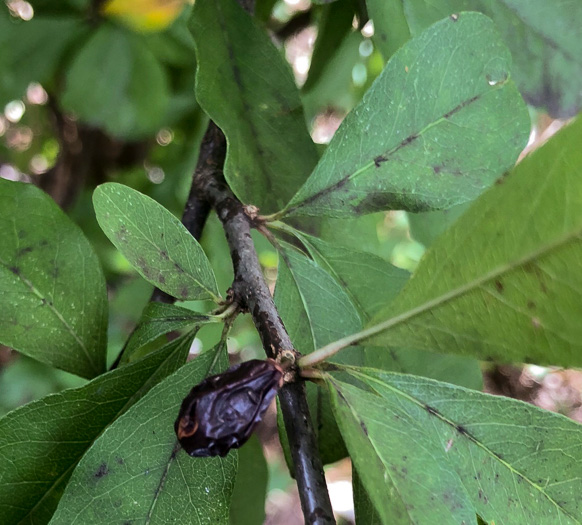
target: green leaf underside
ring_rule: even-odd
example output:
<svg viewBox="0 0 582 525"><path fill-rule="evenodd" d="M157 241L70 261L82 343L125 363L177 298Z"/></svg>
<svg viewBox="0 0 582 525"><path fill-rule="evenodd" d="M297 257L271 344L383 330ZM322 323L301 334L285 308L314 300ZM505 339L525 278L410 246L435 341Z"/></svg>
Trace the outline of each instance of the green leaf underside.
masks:
<svg viewBox="0 0 582 525"><path fill-rule="evenodd" d="M0 459L3 465L0 471L0 514L5 523L37 524L49 522L75 466L97 437L111 422L160 380L173 372L185 362L192 337L174 341L158 351L139 361L101 376L82 387L51 395L15 410L0 420Z"/></svg>
<svg viewBox="0 0 582 525"><path fill-rule="evenodd" d="M410 275L407 271L394 266L380 257L373 254L358 251L335 244L329 243L303 233L297 232L298 236L319 266L327 271L341 286L363 317L367 320L380 309L390 303L406 283Z"/></svg>
<svg viewBox="0 0 582 525"><path fill-rule="evenodd" d="M374 21L375 27L381 26L381 31L390 32L396 24L399 28L404 22L414 36L434 22L452 13L464 10L479 11L492 18L513 56L512 76L527 101L535 106L546 108L552 116L564 118L575 115L582 106L582 42L579 37L579 28L582 24L582 4L566 0L557 0L550 2L543 0L462 0L403 0L401 9L406 16L393 19L376 17Z"/></svg>
<svg viewBox="0 0 582 525"><path fill-rule="evenodd" d="M361 480L383 523L392 524L476 523L476 512L489 523L517 524L532 523L545 525L581 523L582 509L579 496L582 486L582 442L580 425L564 417L515 400L492 396L413 376L385 373L370 369L351 369L350 374L371 390L366 391L330 377L328 383L337 420Z"/></svg>
<svg viewBox="0 0 582 525"><path fill-rule="evenodd" d="M231 188L243 202L259 206L264 213L277 211L291 198L313 169L318 159L316 150L307 130L298 91L289 66L264 32L248 14L233 0L198 0L195 5L190 25L196 44L198 65L196 95L201 106L225 133L228 141L228 148L224 174Z"/></svg>
<svg viewBox="0 0 582 525"><path fill-rule="evenodd" d="M78 227L72 223L48 195L32 185L0 179L0 245L2 249L0 256L0 295L5 298L0 313L0 342L40 361L90 379L105 369L107 317L107 303L105 281L97 258L91 246Z"/></svg>
<svg viewBox="0 0 582 525"><path fill-rule="evenodd" d="M255 434L238 452L238 468L236 480L230 505L230 525L259 525L265 523L265 502L267 494L268 476L268 466L259 440Z"/></svg>
<svg viewBox="0 0 582 525"><path fill-rule="evenodd" d="M508 177L480 198L429 250L405 288L389 307L375 317L377 336L371 339L372 344L387 344L471 355L479 358L506 361L529 361L567 366L582 364L582 275L579 271L579 262L582 258L582 154L579 145L582 140L582 119L560 132L544 146L523 160Z"/></svg>
<svg viewBox="0 0 582 525"><path fill-rule="evenodd" d="M129 340L122 357L122 363L134 360L136 351L145 345L153 341L159 337L170 332L190 328L198 327L205 323L210 322L210 317L176 305L154 302L150 302L145 308L138 325Z"/></svg>
<svg viewBox="0 0 582 525"><path fill-rule="evenodd" d="M95 30L73 59L67 71L64 91L62 95L63 108L77 114L81 119L94 125L102 127L115 136L130 137L139 137L155 133L160 126L169 101L169 86L164 69L138 35L109 23L105 23Z"/></svg>
<svg viewBox="0 0 582 525"><path fill-rule="evenodd" d="M343 217L388 209L416 211L445 208L472 200L513 164L528 138L529 117L524 104L509 76L511 57L490 20L479 13L464 13L439 22L408 43L395 54L356 108L346 117L311 176L286 207L286 215L319 215Z"/></svg>
<svg viewBox="0 0 582 525"><path fill-rule="evenodd" d="M303 255L286 243L282 243L284 252L280 254L278 275L274 296L276 306L296 349L303 353L309 353L319 347L360 329L361 322L356 309L343 289L333 278L313 261ZM334 462L345 456L345 450L332 416L327 393L311 384L307 384L307 395L311 413L317 430L320 452L324 463ZM341 355L335 361L352 364L362 364L362 348L353 348ZM280 431L280 439L286 441L286 434Z"/></svg>
<svg viewBox="0 0 582 525"><path fill-rule="evenodd" d="M181 368L158 385L120 417L98 438L76 468L51 523L73 525L79 524L128 523L156 524L163 521L185 524L228 524L229 504L236 474L237 457L234 451L225 458L192 458L178 448L173 426L182 400L192 387L209 374L218 357L222 367L226 365L226 354L219 349L206 352Z"/></svg>
<svg viewBox="0 0 582 525"><path fill-rule="evenodd" d="M218 291L216 281L210 264L200 245L177 218L157 202L135 190L117 183L107 183L98 187L94 193L93 200L98 221L100 226L111 241L145 279L167 293L181 300L218 299Z"/></svg>

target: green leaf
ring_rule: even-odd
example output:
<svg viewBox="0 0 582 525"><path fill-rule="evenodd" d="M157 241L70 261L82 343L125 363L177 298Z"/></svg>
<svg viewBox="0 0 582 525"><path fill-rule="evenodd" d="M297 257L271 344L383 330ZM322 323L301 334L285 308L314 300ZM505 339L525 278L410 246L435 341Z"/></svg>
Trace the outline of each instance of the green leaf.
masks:
<svg viewBox="0 0 582 525"><path fill-rule="evenodd" d="M327 243L314 237L295 231L317 263L336 279L363 317L368 319L382 307L390 303L408 280L409 273L394 266L383 259L372 254L357 251L334 244ZM361 364L365 366L384 370L402 372L432 378L475 389L481 390L483 385L481 369L477 360L460 356L436 354L428 354L423 351L389 347L363 349Z"/></svg>
<svg viewBox="0 0 582 525"><path fill-rule="evenodd" d="M511 57L489 19L477 13L463 13L454 19L448 18L436 24L408 43L395 54L359 104L344 120L311 176L283 211L290 215L318 215L344 217L388 209L420 211L450 207L474 199L502 173L512 166L527 140L529 128L529 115L509 75Z"/></svg>
<svg viewBox="0 0 582 525"><path fill-rule="evenodd" d="M123 254L137 271L148 281L169 294L181 300L210 298L218 302L218 291L214 275L207 258L199 244L178 219L154 200L124 185L113 183L106 183L96 188L93 198L98 223L111 241Z"/></svg>
<svg viewBox="0 0 582 525"><path fill-rule="evenodd" d="M64 109L74 112L83 120L90 124L101 127L116 136L127 137L141 137L155 133L161 125L169 100L169 87L165 71L148 48L145 40L125 29L105 22L93 34L77 53L67 71L65 87L61 100Z"/></svg>
<svg viewBox="0 0 582 525"><path fill-rule="evenodd" d="M56 524L92 524L137 522L142 523L223 524L228 522L228 508L236 474L237 456L233 451L225 458L192 458L178 448L173 426L182 400L192 387L208 375L218 356L225 362L226 352L208 351L190 362L159 384L111 425L96 441L80 462L74 472L51 523Z"/></svg>
<svg viewBox="0 0 582 525"><path fill-rule="evenodd" d="M72 223L48 195L32 185L0 179L0 245L2 249L0 256L0 295L7 297L0 309L0 342L40 361L87 378L96 376L105 369L107 317L107 302L105 282L98 260L91 246L78 227Z"/></svg>
<svg viewBox="0 0 582 525"><path fill-rule="evenodd" d="M265 502L267 494L268 476L268 466L259 439L253 435L249 440L238 452L238 470L230 507L230 525L258 525L265 522Z"/></svg>
<svg viewBox="0 0 582 525"><path fill-rule="evenodd" d="M579 262L582 258L582 154L579 145L582 140L582 119L579 119L521 162L507 178L483 195L429 250L399 297L374 319L378 323L369 334L383 332L372 340L372 344L386 344L470 355L484 359L507 361L528 361L567 366L582 364L582 275L579 271Z"/></svg>
<svg viewBox="0 0 582 525"><path fill-rule="evenodd" d="M281 243L280 261L274 297L275 304L297 351L306 354L319 347L356 331L361 327L361 321L354 306L341 286L315 262L309 259L286 243Z"/></svg>
<svg viewBox="0 0 582 525"><path fill-rule="evenodd" d="M399 0L366 0L366 4L370 18L373 22L374 26L374 32L373 41L387 60L404 44L412 37L408 25L405 12L404 3ZM444 15L434 20L435 22L446 15Z"/></svg>
<svg viewBox="0 0 582 525"><path fill-rule="evenodd" d="M0 457L3 467L0 473L0 513L6 523L36 524L48 523L55 509L76 464L106 427L164 377L172 373L185 362L192 338L188 337L176 340L140 361L110 372L101 376L82 387L53 394L15 410L0 420Z"/></svg>
<svg viewBox="0 0 582 525"><path fill-rule="evenodd" d="M410 274L405 270L398 268L376 255L355 250L335 244L329 243L297 231L298 238L304 243L310 254L320 267L326 270L341 286L363 317L368 319L393 300L408 280Z"/></svg>
<svg viewBox="0 0 582 525"><path fill-rule="evenodd" d="M440 210L421 213L412 213L408 214L411 236L416 240L428 247L441 235L467 210L471 203L466 203L444 210Z"/></svg>
<svg viewBox="0 0 582 525"><path fill-rule="evenodd" d="M548 1L541 0L520 1L516 0L421 0L405 0L391 3L401 4L412 35L416 35L433 22L453 13L465 10L480 11L493 19L513 56L512 76L527 101L534 106L546 108L551 115L557 117L567 117L575 115L582 107L582 43L578 36L578 29L582 23L582 4L565 0ZM371 10L375 27L387 32L394 30L393 22L400 26L401 20L378 16ZM374 0L370 3L381 3L383 0Z"/></svg>
<svg viewBox="0 0 582 525"><path fill-rule="evenodd" d="M383 523L392 524L476 523L477 512L488 523L552 525L557 524L579 524L582 508L579 496L582 486L579 467L582 463L582 427L571 420L519 401L492 396L413 376L385 373L370 369L353 369L349 371L368 391L329 377L328 384L337 421L363 484Z"/></svg>
<svg viewBox="0 0 582 525"><path fill-rule="evenodd" d="M355 307L346 293L332 277L315 263L287 244L282 243L283 250L280 254L279 268L274 297L275 303L295 348L302 353L309 353L321 346L360 329L361 321ZM310 383L307 387L307 395L311 413L315 423L320 452L324 463L330 463L342 458L346 453L331 413L328 395ZM337 361L352 364L362 364L362 356L361 349L353 349L339 356ZM285 441L286 437L280 424L280 438Z"/></svg>
<svg viewBox="0 0 582 525"><path fill-rule="evenodd" d="M356 525L381 525L382 522L362 483L359 474L352 463L352 481L355 519Z"/></svg>
<svg viewBox="0 0 582 525"><path fill-rule="evenodd" d="M429 378L480 391L483 387L483 376L480 364L476 359L463 356L430 352L407 348L379 347L364 347L363 366L380 370L410 374Z"/></svg>
<svg viewBox="0 0 582 525"><path fill-rule="evenodd" d="M156 302L150 302L144 310L138 325L131 335L123 354L121 362L123 363L137 359L140 357L137 352L140 348L161 336L170 332L190 328L200 327L204 323L213 322L210 317L176 305Z"/></svg>
<svg viewBox="0 0 582 525"><path fill-rule="evenodd" d="M323 8L318 27L317 39L315 43L311 59L308 76L303 87L303 91L308 91L317 83L330 60L335 54L345 38L353 29L352 25L356 10L356 4L354 0L339 0Z"/></svg>
<svg viewBox="0 0 582 525"><path fill-rule="evenodd" d="M196 96L201 106L225 133L228 143L228 149L224 172L229 185L242 201L259 206L263 212L272 212L281 208L291 197L305 180L317 162L317 153L306 128L300 98L289 66L261 28L234 0L198 0L195 5L190 26L196 42L198 66Z"/></svg>
<svg viewBox="0 0 582 525"><path fill-rule="evenodd" d="M28 21L18 21L6 13L6 7L3 3L0 7L0 45L2 49L0 60L0 107L12 100L21 98L24 94L28 85L32 82L51 83L65 53L72 44L83 32L85 28L79 19L64 16L60 17L48 17L36 16Z"/></svg>

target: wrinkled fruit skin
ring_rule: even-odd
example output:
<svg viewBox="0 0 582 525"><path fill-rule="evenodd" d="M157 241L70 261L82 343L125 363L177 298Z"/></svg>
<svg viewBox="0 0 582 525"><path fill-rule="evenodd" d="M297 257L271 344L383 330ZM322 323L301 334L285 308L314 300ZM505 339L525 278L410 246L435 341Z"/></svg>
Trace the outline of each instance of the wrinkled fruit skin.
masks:
<svg viewBox="0 0 582 525"><path fill-rule="evenodd" d="M251 360L229 368L226 372L207 378L193 388L182 403L178 418L175 423L175 430L181 445L188 454L195 457L224 456L233 448L238 448L247 441L283 383L283 370L273 359Z"/></svg>

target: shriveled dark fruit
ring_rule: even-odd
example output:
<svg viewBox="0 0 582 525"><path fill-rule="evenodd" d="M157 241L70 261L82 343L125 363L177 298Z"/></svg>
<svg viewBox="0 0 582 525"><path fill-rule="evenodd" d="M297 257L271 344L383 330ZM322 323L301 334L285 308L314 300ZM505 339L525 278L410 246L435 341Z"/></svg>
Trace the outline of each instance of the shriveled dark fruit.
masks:
<svg viewBox="0 0 582 525"><path fill-rule="evenodd" d="M182 403L178 418L175 423L175 430L181 445L188 454L195 457L224 456L233 448L238 448L247 441L283 383L283 370L273 359L251 360L229 368L226 372L207 378L193 388Z"/></svg>

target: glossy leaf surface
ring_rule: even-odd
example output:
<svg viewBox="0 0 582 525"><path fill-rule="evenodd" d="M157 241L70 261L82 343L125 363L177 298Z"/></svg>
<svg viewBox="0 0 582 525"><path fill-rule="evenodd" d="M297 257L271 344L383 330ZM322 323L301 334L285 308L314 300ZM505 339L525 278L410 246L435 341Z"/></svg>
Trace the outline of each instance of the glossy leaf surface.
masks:
<svg viewBox="0 0 582 525"><path fill-rule="evenodd" d="M402 0L366 0L375 25L380 34L392 35L395 31L405 33L407 29L413 36L434 22L446 16L463 11L479 11L492 18L513 56L512 76L528 103L545 109L554 117L567 117L575 115L582 106L582 43L578 36L579 28L582 23L582 4L566 0L557 0L550 2L543 0ZM385 10L400 11L398 16L385 16Z"/></svg>
<svg viewBox="0 0 582 525"><path fill-rule="evenodd" d="M32 185L0 179L0 295L6 298L0 309L0 342L40 361L87 378L93 377L104 371L105 362L107 319L107 304L105 281L97 258L91 246L81 231L60 209L48 195Z"/></svg>
<svg viewBox="0 0 582 525"><path fill-rule="evenodd" d="M305 180L317 162L317 153L306 127L300 98L289 66L264 31L234 0L198 0L195 5L190 25L196 44L198 64L196 95L201 106L225 133L229 145L225 165L225 176L231 188L243 202L259 206L262 212L273 212L282 207Z"/></svg>
<svg viewBox="0 0 582 525"><path fill-rule="evenodd" d="M286 214L344 217L389 209L417 211L446 208L472 200L513 164L528 138L529 117L520 96L510 78L511 56L489 19L477 13L464 13L436 23L402 48L394 55L358 105L344 120L311 176L287 206Z"/></svg>

